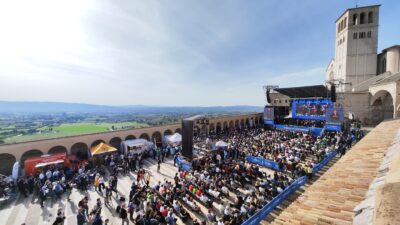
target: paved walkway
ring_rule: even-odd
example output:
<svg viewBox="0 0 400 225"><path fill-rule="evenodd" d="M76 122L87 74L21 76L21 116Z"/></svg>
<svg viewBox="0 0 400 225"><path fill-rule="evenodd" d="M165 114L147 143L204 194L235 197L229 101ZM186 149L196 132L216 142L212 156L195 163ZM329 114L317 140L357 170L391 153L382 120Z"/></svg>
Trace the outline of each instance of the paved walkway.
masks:
<svg viewBox="0 0 400 225"><path fill-rule="evenodd" d="M95 204L97 198L101 197L103 204L104 202L103 195L96 191L93 188L86 193L74 189L71 195L72 201L68 202L64 196L62 199L57 201L49 199L45 202L45 208L40 208L39 199L35 196L31 195L27 198L19 196L18 199L11 204L5 207L0 209L0 225L19 225L24 222L28 225L40 225L51 224L55 221L56 213L58 208L63 208L66 216L65 225L77 225L76 218L78 208L77 204L85 195L89 195L89 211ZM162 181L166 178L172 180L178 169L173 166L173 159L168 159L161 166L160 174L156 172L157 168L156 160L148 159L144 161L144 169L151 172L152 176L151 175L150 185L153 185L155 182ZM127 176L119 175L118 188L119 194L128 197L132 181L136 179L136 173L131 173ZM110 219L111 224L122 224L115 210L117 203L114 195L111 203L112 205L109 209L103 205L102 215L103 219ZM178 224L183 224L182 222L178 220Z"/></svg>
<svg viewBox="0 0 400 225"><path fill-rule="evenodd" d="M400 128L400 120L395 120L382 123L374 129L362 140L354 146L354 147L315 182L311 185L292 203L277 216L270 224L299 224L303 225L314 224L352 224L354 207L360 203L364 199L370 184L376 176L385 152L392 143L396 134Z"/></svg>

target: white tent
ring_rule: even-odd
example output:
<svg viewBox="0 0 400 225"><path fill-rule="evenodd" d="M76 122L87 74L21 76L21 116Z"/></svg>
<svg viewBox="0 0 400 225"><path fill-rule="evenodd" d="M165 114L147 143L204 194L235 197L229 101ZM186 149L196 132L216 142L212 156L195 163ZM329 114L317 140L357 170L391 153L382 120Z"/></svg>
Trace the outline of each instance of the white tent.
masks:
<svg viewBox="0 0 400 225"><path fill-rule="evenodd" d="M148 149L150 142L145 139L134 139L132 140L127 140L122 142L121 145L123 150L125 154L128 153L128 148L135 148L135 153L139 153L138 154Z"/></svg>
<svg viewBox="0 0 400 225"><path fill-rule="evenodd" d="M167 143L178 144L182 142L182 138L181 134L177 133L176 133L172 135L166 135L165 137L165 141L166 139Z"/></svg>
<svg viewBox="0 0 400 225"><path fill-rule="evenodd" d="M12 174L12 178L16 181L18 177L19 173L19 163L20 162L16 161L13 166Z"/></svg>
<svg viewBox="0 0 400 225"><path fill-rule="evenodd" d="M226 147L229 145L225 142L220 140L221 141L216 142L215 146L218 147Z"/></svg>

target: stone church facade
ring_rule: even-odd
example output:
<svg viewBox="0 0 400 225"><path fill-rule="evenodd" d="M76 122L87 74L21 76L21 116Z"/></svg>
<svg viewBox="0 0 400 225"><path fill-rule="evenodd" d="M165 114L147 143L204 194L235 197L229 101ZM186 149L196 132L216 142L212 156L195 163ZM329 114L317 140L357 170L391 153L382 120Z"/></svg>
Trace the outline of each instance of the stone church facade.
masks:
<svg viewBox="0 0 400 225"><path fill-rule="evenodd" d="M352 114L366 125L375 125L385 119L394 118L398 118L400 115L400 45L391 46L385 49L380 53L377 52L378 41L379 11L380 5L371 5L373 6L360 7L347 9L336 21L335 57L330 62L326 70L326 86L335 85L337 94L337 105L342 106L347 114Z"/></svg>

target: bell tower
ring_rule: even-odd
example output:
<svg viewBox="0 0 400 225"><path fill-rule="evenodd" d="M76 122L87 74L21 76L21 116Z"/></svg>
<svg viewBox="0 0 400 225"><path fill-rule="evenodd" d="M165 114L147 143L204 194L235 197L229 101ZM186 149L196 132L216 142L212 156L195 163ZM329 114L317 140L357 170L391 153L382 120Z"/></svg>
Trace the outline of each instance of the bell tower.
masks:
<svg viewBox="0 0 400 225"><path fill-rule="evenodd" d="M335 56L334 60L331 62L327 70L327 80L332 81L334 80L350 84L349 86L342 85L337 88L337 92L346 92L351 91L351 86L355 86L366 80L376 76L377 66L377 49L378 37L379 15L379 9L380 5L374 5L370 6L360 7L347 9L336 21Z"/></svg>

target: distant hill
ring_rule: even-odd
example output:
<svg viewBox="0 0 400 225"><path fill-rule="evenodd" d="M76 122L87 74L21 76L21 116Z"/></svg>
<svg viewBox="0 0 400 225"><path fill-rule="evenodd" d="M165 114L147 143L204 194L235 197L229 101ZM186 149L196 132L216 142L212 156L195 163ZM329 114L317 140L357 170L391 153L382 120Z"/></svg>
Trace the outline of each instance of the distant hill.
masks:
<svg viewBox="0 0 400 225"><path fill-rule="evenodd" d="M190 107L158 106L132 105L128 106L114 106L73 103L53 102L30 102L8 101L0 101L0 113L72 113L204 113L227 112L262 112L262 106L216 106L204 107L188 106Z"/></svg>

